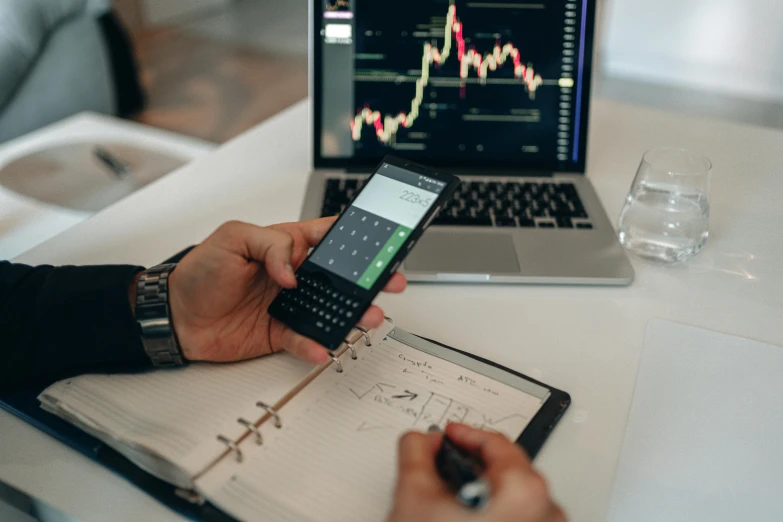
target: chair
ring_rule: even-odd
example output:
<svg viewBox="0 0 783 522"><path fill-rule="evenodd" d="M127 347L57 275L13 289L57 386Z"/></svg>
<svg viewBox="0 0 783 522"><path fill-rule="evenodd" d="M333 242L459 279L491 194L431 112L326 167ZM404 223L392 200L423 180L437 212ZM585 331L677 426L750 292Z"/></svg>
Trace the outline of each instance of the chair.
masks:
<svg viewBox="0 0 783 522"><path fill-rule="evenodd" d="M1 0L0 5L0 111L0 143L80 112L86 111L125 116L143 107L143 98L129 42L121 26L111 11L110 0Z"/></svg>

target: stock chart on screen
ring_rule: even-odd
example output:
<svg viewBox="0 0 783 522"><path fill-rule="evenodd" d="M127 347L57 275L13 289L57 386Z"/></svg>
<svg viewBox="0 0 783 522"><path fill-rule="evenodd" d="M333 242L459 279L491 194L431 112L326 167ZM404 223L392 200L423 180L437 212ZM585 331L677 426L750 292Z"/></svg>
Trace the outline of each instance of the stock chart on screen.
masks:
<svg viewBox="0 0 783 522"><path fill-rule="evenodd" d="M413 157L534 159L563 163L578 161L580 105L584 102L580 85L585 58L586 0L501 1L475 0L343 0L339 2L327 0L321 32L323 39L323 100L322 153L329 157L378 157L391 152Z"/></svg>

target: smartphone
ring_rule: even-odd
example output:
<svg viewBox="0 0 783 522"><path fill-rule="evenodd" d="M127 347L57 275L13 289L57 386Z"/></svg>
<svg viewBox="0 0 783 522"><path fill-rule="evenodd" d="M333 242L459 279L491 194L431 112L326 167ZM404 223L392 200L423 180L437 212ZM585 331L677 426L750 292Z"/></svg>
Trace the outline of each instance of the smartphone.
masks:
<svg viewBox="0 0 783 522"><path fill-rule="evenodd" d="M456 176L435 171L399 158L387 155L321 241L312 251L296 273L298 283L296 288L282 290L269 307L270 315L294 330L332 350L338 348L391 277L424 231L460 183Z"/></svg>

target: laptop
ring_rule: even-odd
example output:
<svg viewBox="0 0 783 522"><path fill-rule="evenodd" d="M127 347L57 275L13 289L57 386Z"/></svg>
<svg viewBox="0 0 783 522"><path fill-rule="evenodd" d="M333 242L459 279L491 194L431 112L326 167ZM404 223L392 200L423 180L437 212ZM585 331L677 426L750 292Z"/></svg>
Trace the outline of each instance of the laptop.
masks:
<svg viewBox="0 0 783 522"><path fill-rule="evenodd" d="M629 285L635 275L609 219L585 173L596 0L539 0L504 2L485 0L310 0L310 92L312 108L313 163L302 214L303 219L339 214L360 189L369 173L389 153L458 175L463 183L404 262L403 270L408 280L431 282Z"/></svg>

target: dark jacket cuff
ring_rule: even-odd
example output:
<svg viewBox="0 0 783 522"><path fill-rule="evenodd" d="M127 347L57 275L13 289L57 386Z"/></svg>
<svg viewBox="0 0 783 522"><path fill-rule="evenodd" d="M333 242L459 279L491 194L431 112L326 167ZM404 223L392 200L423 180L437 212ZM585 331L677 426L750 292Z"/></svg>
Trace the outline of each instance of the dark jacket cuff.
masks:
<svg viewBox="0 0 783 522"><path fill-rule="evenodd" d="M129 299L129 286L142 267L119 265L118 266L68 267L56 268L48 275L39 295L37 324L41 325L36 344L40 349L39 368L46 368L51 375L69 375L94 371L124 371L149 367L150 361L143 348L138 328Z"/></svg>

